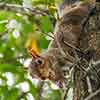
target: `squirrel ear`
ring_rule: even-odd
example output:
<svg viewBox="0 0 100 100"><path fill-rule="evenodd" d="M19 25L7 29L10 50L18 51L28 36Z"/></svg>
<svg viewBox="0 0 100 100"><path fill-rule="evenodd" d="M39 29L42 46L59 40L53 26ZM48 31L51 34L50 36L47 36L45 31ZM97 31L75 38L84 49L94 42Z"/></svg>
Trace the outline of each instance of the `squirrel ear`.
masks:
<svg viewBox="0 0 100 100"><path fill-rule="evenodd" d="M28 47L28 52L32 55L33 59L36 59L38 56L39 58L39 56L32 47Z"/></svg>

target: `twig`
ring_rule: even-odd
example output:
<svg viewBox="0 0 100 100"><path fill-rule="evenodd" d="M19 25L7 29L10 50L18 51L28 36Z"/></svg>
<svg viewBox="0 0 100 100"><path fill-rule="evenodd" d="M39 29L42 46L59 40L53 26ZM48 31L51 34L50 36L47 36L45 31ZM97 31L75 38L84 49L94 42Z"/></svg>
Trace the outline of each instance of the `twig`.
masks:
<svg viewBox="0 0 100 100"><path fill-rule="evenodd" d="M48 36L54 40L55 39L54 36L53 36L49 34L43 33L41 32L40 34L47 36Z"/></svg>
<svg viewBox="0 0 100 100"><path fill-rule="evenodd" d="M42 95L43 91L44 81L43 80L39 82L39 87L38 96L38 100L42 100Z"/></svg>
<svg viewBox="0 0 100 100"><path fill-rule="evenodd" d="M37 8L31 8L25 7L21 5L11 4L0 3L0 9L13 11L24 14L38 15L44 15L42 16L47 15L48 15L48 10L45 10ZM28 12L29 10L29 14Z"/></svg>
<svg viewBox="0 0 100 100"><path fill-rule="evenodd" d="M90 100L94 97L100 93L100 87L99 89L92 93L87 97L83 100Z"/></svg>
<svg viewBox="0 0 100 100"><path fill-rule="evenodd" d="M24 96L26 96L28 92L23 92L18 96L17 100L21 100Z"/></svg>
<svg viewBox="0 0 100 100"><path fill-rule="evenodd" d="M62 37L63 35L62 40L63 43L76 51L78 51L80 53L84 54L80 49L76 47L64 40L64 34L63 36L64 33L62 31Z"/></svg>
<svg viewBox="0 0 100 100"><path fill-rule="evenodd" d="M92 86L90 80L91 79L87 76L86 78L88 87L88 92L91 93L92 93L93 89L92 91Z"/></svg>
<svg viewBox="0 0 100 100"><path fill-rule="evenodd" d="M65 89L64 94L64 96L62 100L66 100L68 95L68 92L70 88L68 87L69 88Z"/></svg>
<svg viewBox="0 0 100 100"><path fill-rule="evenodd" d="M76 50L77 51L82 53L82 51L78 48L77 48L69 43L67 41L63 40L64 44L65 44L70 47Z"/></svg>

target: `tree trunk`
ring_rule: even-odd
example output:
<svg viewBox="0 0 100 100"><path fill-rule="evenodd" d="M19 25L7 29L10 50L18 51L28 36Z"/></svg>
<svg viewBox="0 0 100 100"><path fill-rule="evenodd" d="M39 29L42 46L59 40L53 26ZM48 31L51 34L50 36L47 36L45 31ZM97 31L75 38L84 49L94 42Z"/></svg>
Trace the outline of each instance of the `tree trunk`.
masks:
<svg viewBox="0 0 100 100"><path fill-rule="evenodd" d="M100 68L100 60L99 62L100 56L100 17L100 3L96 3L96 5L93 9L89 8L91 9L90 13L88 13L88 16L84 14L87 14L87 12L85 12L81 9L82 11L79 12L74 10L71 13L70 8L68 14L67 12L68 8L65 12L67 14L63 15L62 15L61 19L57 26L58 28L55 33L55 35L57 42L59 50L61 51L63 55L65 54L67 58L68 59L69 59L73 62L77 61L77 65L73 64L74 65L73 70L74 70L72 74L73 74L73 86L72 86L74 90L73 93L73 100L100 100L100 92L96 92L100 90L100 76L99 72ZM81 23L82 26L81 27L79 23ZM69 80L67 78L65 81L67 81ZM68 87L68 82L66 86ZM85 9L85 7L82 8ZM66 43L63 42L65 41ZM71 84L70 82L69 85ZM74 59L75 57L75 61ZM82 18L83 17L85 18Z"/></svg>

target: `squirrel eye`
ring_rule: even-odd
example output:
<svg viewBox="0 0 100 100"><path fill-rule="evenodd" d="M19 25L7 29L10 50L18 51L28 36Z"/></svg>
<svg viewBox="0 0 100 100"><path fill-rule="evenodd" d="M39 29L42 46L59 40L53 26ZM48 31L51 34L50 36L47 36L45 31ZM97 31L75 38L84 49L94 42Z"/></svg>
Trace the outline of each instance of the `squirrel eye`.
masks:
<svg viewBox="0 0 100 100"><path fill-rule="evenodd" d="M40 65L43 64L43 59L39 58L37 60L36 58L36 63Z"/></svg>

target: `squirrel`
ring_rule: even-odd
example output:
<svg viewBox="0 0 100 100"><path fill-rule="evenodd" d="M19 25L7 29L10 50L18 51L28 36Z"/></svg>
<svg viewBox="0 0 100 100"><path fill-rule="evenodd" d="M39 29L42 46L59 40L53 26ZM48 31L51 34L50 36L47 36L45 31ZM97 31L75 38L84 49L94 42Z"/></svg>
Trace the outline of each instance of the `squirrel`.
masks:
<svg viewBox="0 0 100 100"><path fill-rule="evenodd" d="M94 5L96 1L94 0L86 0L86 2L73 2L73 4L69 5L67 4L61 5L64 6L60 11L61 11L60 19L59 19L55 28L54 35L55 39L51 41L50 46L49 44L48 51L45 53L43 53L39 55L31 48L29 48L29 52L30 52L32 56L32 60L30 64L29 65L29 72L33 78L39 78L43 80L48 79L55 83L59 83L57 84L62 87L62 85L64 82L65 75L65 71L69 70L70 66L73 64L75 59L73 53L73 48L72 48L64 43L64 41L68 43L77 48L79 47L79 42L81 30L82 26L81 25L82 21L87 17L91 9ZM71 0L74 1L78 1L76 0Z"/></svg>

